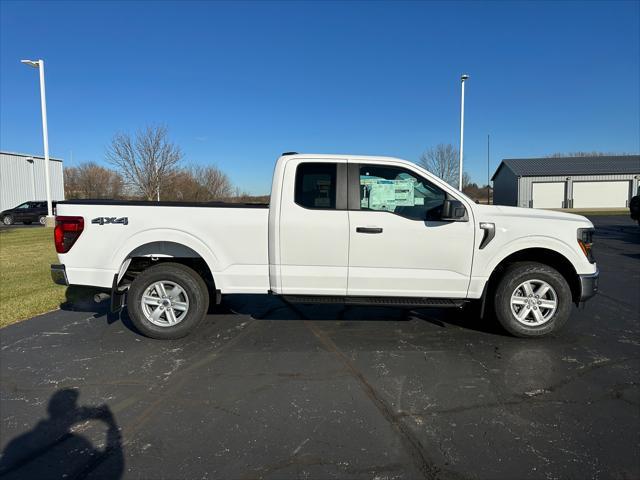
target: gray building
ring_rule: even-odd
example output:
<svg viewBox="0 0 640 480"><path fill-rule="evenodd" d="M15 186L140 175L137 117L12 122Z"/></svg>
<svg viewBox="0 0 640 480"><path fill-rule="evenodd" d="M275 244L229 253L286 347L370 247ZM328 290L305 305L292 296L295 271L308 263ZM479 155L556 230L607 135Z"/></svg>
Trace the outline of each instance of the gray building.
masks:
<svg viewBox="0 0 640 480"><path fill-rule="evenodd" d="M42 156L0 151L0 211L15 207L27 201L46 200L45 167L45 162ZM53 201L64 200L63 164L61 159L50 158L50 169L51 193Z"/></svg>
<svg viewBox="0 0 640 480"><path fill-rule="evenodd" d="M638 193L640 174L640 155L625 155L621 156L562 157L516 159L507 159L503 160L492 177L494 192L494 204L538 208L578 208L591 209L623 208L628 207L630 198Z"/></svg>

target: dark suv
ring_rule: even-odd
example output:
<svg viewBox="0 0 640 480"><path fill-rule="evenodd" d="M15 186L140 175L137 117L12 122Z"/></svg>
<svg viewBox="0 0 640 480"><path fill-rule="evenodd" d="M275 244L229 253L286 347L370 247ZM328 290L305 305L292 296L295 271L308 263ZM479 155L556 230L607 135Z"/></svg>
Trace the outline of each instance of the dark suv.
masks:
<svg viewBox="0 0 640 480"><path fill-rule="evenodd" d="M10 225L21 222L28 225L34 222L38 222L43 225L45 224L47 213L47 205L46 201L29 201L10 209L0 212L0 219L4 225Z"/></svg>
<svg viewBox="0 0 640 480"><path fill-rule="evenodd" d="M630 210L630 216L632 219L637 221L640 226L640 194L635 196L630 200L629 206Z"/></svg>

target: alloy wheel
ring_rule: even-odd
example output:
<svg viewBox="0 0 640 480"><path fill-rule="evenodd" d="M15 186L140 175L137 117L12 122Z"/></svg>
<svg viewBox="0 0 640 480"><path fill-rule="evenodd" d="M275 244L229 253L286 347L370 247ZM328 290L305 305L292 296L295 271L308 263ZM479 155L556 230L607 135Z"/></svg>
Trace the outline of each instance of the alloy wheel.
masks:
<svg viewBox="0 0 640 480"><path fill-rule="evenodd" d="M145 291L142 297L141 302L142 311L149 322L161 327L173 327L185 319L189 309L189 299L184 288L172 281L159 281L150 285Z"/></svg>
<svg viewBox="0 0 640 480"><path fill-rule="evenodd" d="M532 279L521 283L513 292L510 300L511 310L516 320L522 324L529 327L533 327L542 325L548 322L554 315L558 307L558 298L556 293L552 286L543 280L536 279Z"/></svg>

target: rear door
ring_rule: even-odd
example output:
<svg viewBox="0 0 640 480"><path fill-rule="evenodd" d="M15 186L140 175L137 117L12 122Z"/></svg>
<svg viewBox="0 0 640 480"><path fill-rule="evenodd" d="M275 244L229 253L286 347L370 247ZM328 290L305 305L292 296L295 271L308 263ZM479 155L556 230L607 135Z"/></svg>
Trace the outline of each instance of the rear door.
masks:
<svg viewBox="0 0 640 480"><path fill-rule="evenodd" d="M287 162L284 173L283 185L294 185L294 189L284 188L282 193L279 226L279 234L281 293L285 294L312 295L345 295L347 290L348 251L349 237L349 220L346 208L346 160L300 159Z"/></svg>
<svg viewBox="0 0 640 480"><path fill-rule="evenodd" d="M30 221L34 222L38 221L40 215L42 210L42 202L29 202L29 207L25 213L24 221Z"/></svg>
<svg viewBox="0 0 640 480"><path fill-rule="evenodd" d="M349 164L349 213L350 221L348 294L356 296L385 296L451 298L466 298L470 280L475 232L473 225L472 213L467 206L469 219L465 221L446 222L441 220L442 205L447 194L440 188L416 172L400 166L368 164Z"/></svg>

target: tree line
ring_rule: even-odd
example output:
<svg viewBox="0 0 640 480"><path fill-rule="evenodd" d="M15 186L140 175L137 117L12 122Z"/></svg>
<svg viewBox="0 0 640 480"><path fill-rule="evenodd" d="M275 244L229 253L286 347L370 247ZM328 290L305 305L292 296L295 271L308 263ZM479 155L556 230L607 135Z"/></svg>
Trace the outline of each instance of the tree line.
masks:
<svg viewBox="0 0 640 480"><path fill-rule="evenodd" d="M182 149L170 140L167 128L163 126L150 126L133 134L117 132L106 149L105 158L110 167L103 166L93 162L86 162L74 167L64 167L65 195L66 199L132 199L174 201L244 201L268 203L269 196L252 197L233 185L228 175L214 165L185 165ZM439 144L423 153L418 163L456 188L459 180L459 152L452 144ZM463 191L473 198L486 200L488 187L472 183L467 172L463 172Z"/></svg>
<svg viewBox="0 0 640 480"><path fill-rule="evenodd" d="M167 128L163 126L150 126L134 134L124 133L116 133L107 148L105 157L111 168L99 165L94 162L86 162L74 167L65 167L64 172L65 195L66 199L130 199L176 201L243 201L268 202L268 196L254 197L249 195L233 185L228 175L215 166L185 165L183 151L174 143L170 141Z"/></svg>

